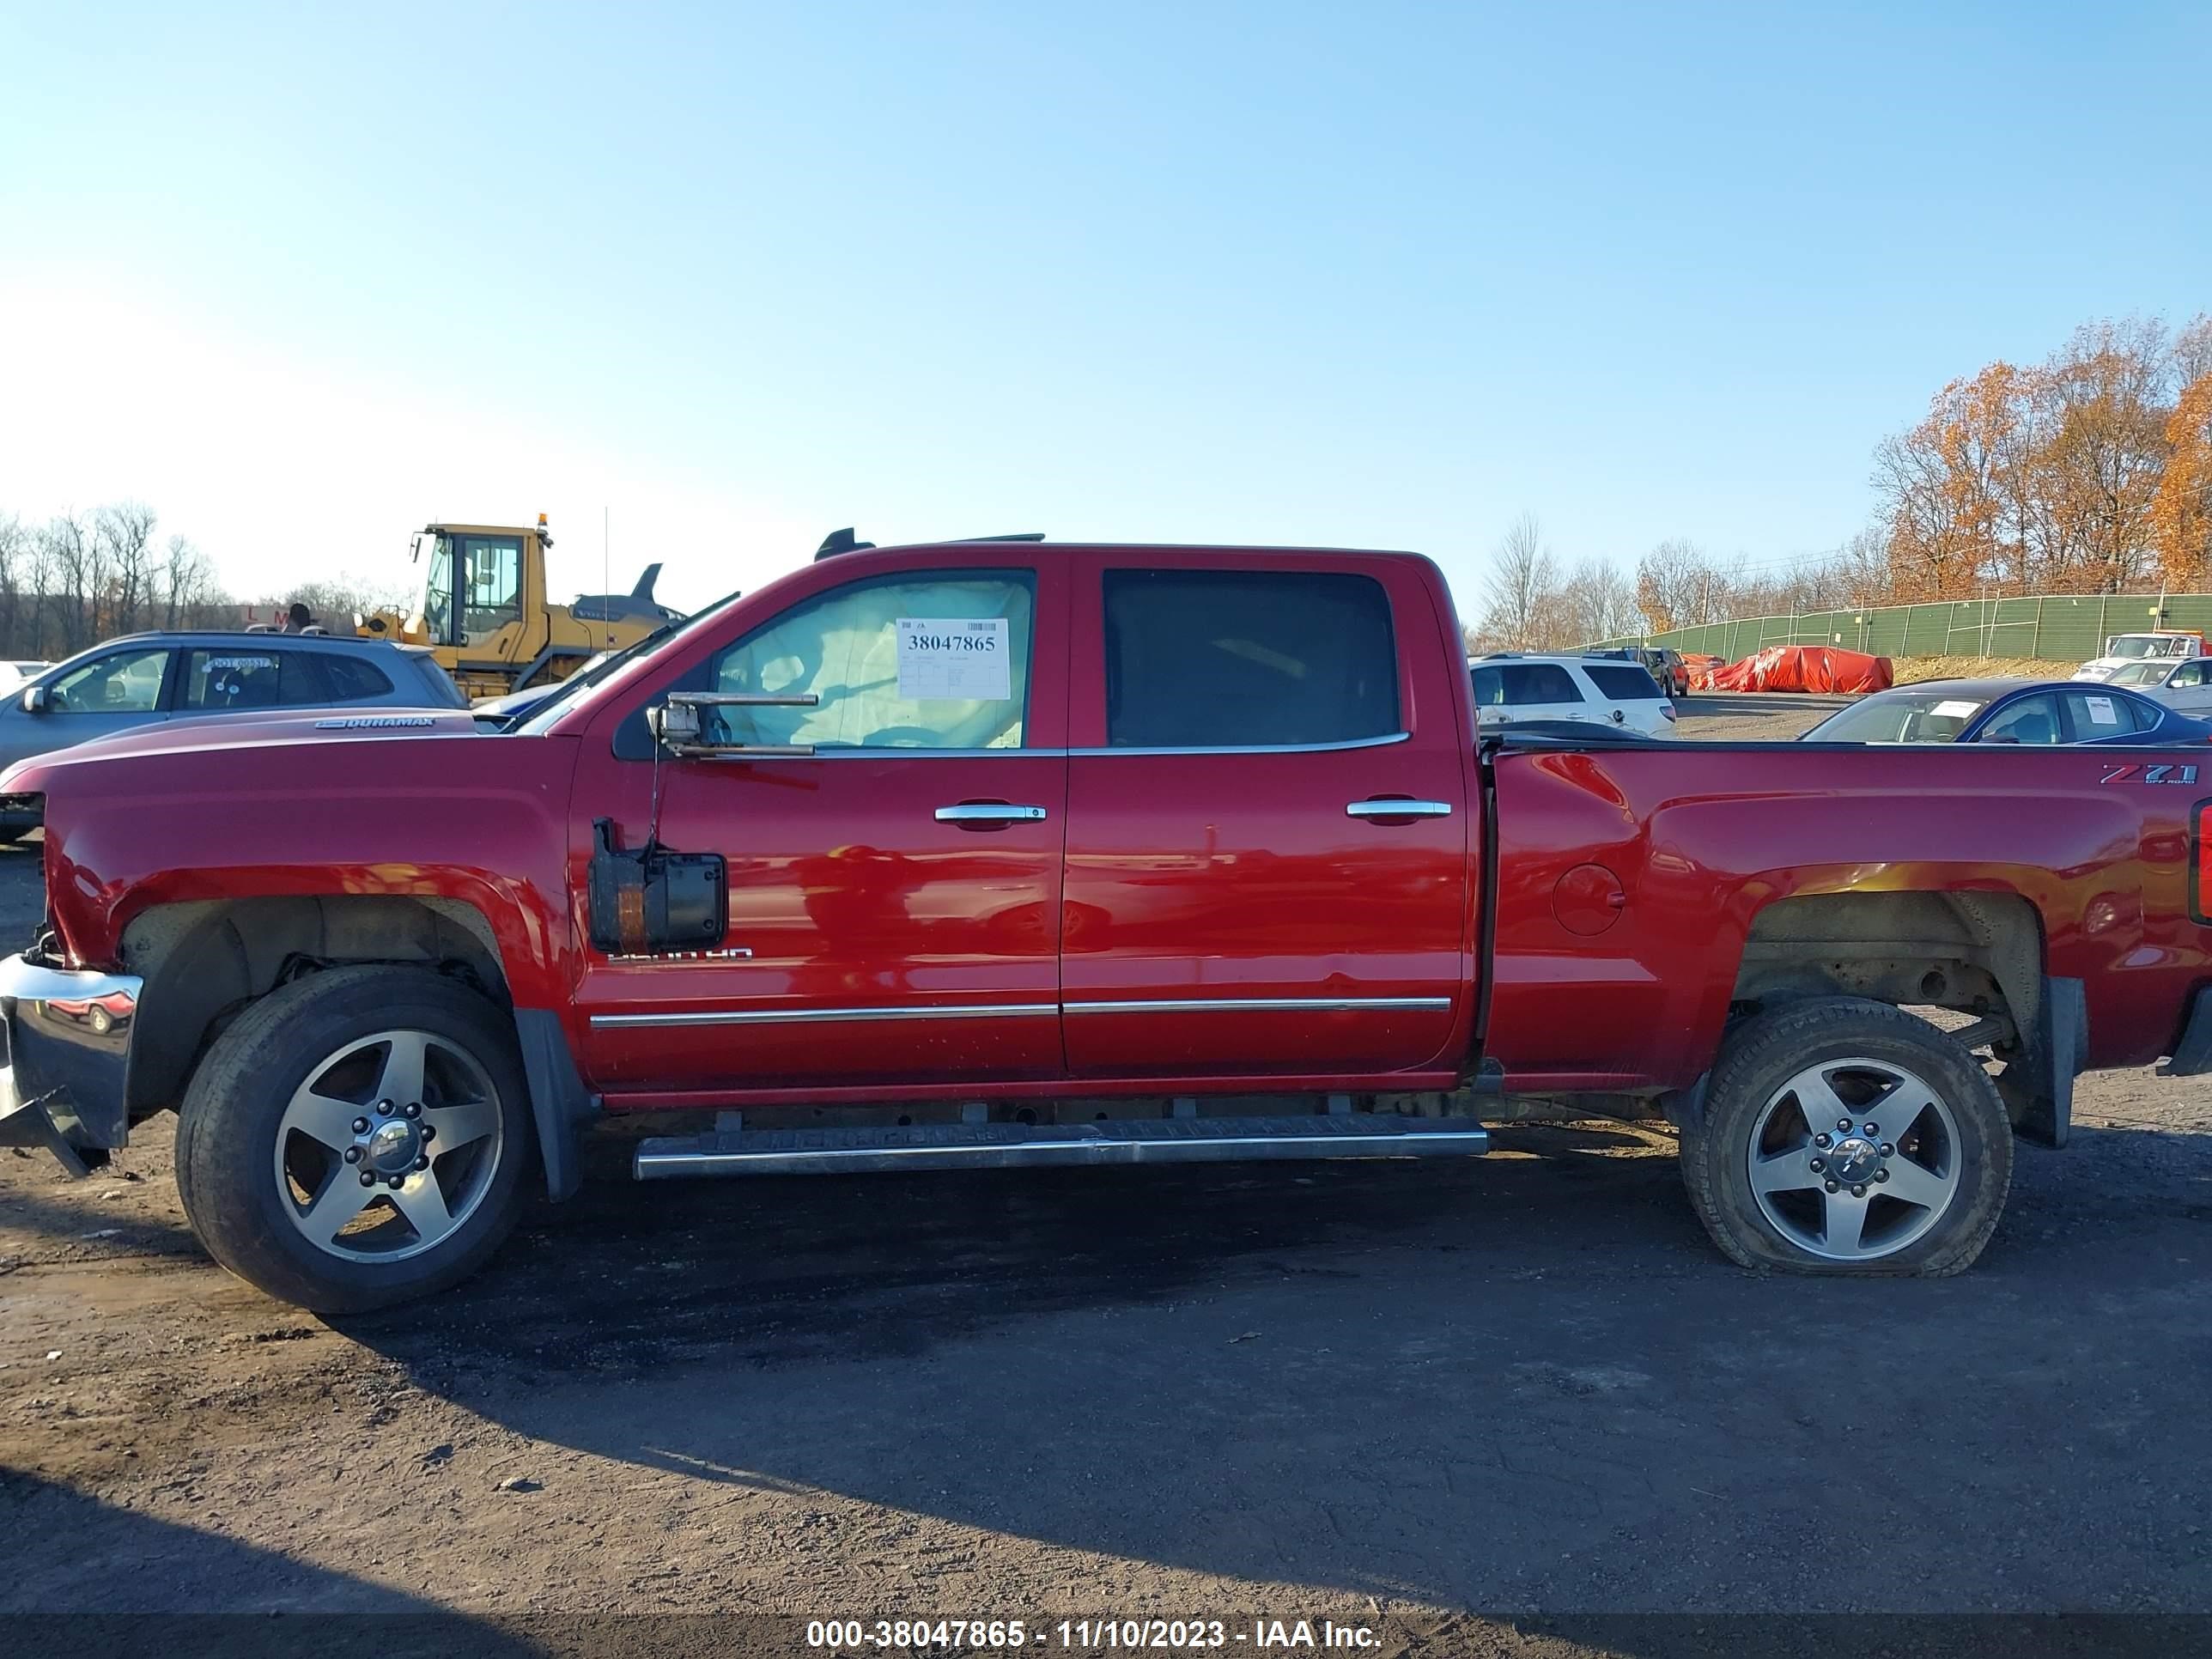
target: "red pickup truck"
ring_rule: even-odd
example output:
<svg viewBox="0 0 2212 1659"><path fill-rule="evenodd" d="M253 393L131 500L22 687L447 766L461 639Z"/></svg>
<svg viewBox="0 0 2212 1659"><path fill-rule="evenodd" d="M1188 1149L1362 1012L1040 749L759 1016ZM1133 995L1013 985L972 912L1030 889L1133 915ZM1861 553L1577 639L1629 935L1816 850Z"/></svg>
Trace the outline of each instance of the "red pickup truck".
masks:
<svg viewBox="0 0 2212 1659"><path fill-rule="evenodd" d="M1452 599L1426 559L1384 552L1042 544L1016 538L872 550L842 539L799 573L695 619L502 731L458 712L297 716L150 730L17 765L0 794L43 798L49 916L31 949L0 965L8 1045L0 1142L46 1145L80 1170L174 1107L179 1196L209 1252L270 1294L323 1311L381 1305L453 1283L491 1255L532 1189L574 1190L584 1127L627 1113L689 1113L690 1132L638 1141L638 1176L1481 1152L1484 1127L1543 1101L1674 1118L1692 1205L1736 1262L1820 1273L1944 1273L1971 1264L1998 1222L2017 1136L2063 1145L2077 1073L2167 1057L2180 1074L2212 1068L2209 794L2194 753L1641 742L1588 729L1478 741Z"/></svg>

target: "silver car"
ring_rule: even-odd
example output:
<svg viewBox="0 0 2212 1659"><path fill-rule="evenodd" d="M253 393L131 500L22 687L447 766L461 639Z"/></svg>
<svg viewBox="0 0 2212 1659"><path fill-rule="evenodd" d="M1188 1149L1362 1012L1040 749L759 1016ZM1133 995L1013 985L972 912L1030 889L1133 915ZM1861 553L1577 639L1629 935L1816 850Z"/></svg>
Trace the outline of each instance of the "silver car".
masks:
<svg viewBox="0 0 2212 1659"><path fill-rule="evenodd" d="M2212 718L2212 658L2199 656L2178 659L2148 659L2127 663L2113 671L2103 683L2134 690L2176 711L2198 719Z"/></svg>
<svg viewBox="0 0 2212 1659"><path fill-rule="evenodd" d="M466 701L428 649L349 636L212 630L137 634L108 641L40 672L0 702L0 772L24 758L150 724L303 707L460 708ZM16 840L40 823L39 803L0 796L0 844Z"/></svg>

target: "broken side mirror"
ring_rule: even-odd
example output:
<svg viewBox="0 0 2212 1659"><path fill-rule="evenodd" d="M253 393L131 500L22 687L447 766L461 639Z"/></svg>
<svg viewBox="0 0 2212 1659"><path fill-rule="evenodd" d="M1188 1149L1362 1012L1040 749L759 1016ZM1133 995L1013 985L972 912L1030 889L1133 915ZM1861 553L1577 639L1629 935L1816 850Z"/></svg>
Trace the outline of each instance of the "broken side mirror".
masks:
<svg viewBox="0 0 2212 1659"><path fill-rule="evenodd" d="M727 707L758 708L763 707L814 708L819 705L817 693L793 694L679 692L671 692L663 704L647 711L647 726L659 743L672 755L682 758L805 757L815 753L812 744L771 744L715 743L706 740L707 710Z"/></svg>
<svg viewBox="0 0 2212 1659"><path fill-rule="evenodd" d="M619 848L613 819L599 817L593 824L594 850L587 870L587 931L592 945L613 957L638 957L711 951L722 944L727 922L726 866L720 855L673 853L649 838L642 848Z"/></svg>
<svg viewBox="0 0 2212 1659"><path fill-rule="evenodd" d="M20 705L25 713L36 715L46 714L50 707L48 688L42 684L34 684L24 689L20 700Z"/></svg>

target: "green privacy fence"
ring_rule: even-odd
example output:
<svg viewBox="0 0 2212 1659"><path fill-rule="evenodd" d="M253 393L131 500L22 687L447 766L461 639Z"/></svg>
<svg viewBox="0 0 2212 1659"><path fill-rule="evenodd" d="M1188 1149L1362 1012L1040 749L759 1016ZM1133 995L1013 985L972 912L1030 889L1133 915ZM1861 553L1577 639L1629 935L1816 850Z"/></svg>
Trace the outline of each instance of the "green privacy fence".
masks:
<svg viewBox="0 0 2212 1659"><path fill-rule="evenodd" d="M1835 645L1891 658L1951 655L2083 661L2100 654L2104 639L2112 635L2165 629L2212 634L2212 594L2146 594L2100 596L2030 596L1748 617L1601 642L1607 645L1653 644L1736 661L1768 645Z"/></svg>

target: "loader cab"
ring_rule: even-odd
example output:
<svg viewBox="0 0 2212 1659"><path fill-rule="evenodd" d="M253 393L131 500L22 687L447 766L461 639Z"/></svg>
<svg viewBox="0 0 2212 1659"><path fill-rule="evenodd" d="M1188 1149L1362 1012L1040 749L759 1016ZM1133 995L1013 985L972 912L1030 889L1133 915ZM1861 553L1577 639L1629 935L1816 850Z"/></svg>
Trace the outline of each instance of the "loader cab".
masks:
<svg viewBox="0 0 2212 1659"><path fill-rule="evenodd" d="M526 617L543 611L544 548L550 543L542 526L536 531L433 524L415 538L415 560L424 574L416 608L427 642L506 659L515 653L496 648L503 637L520 633Z"/></svg>

